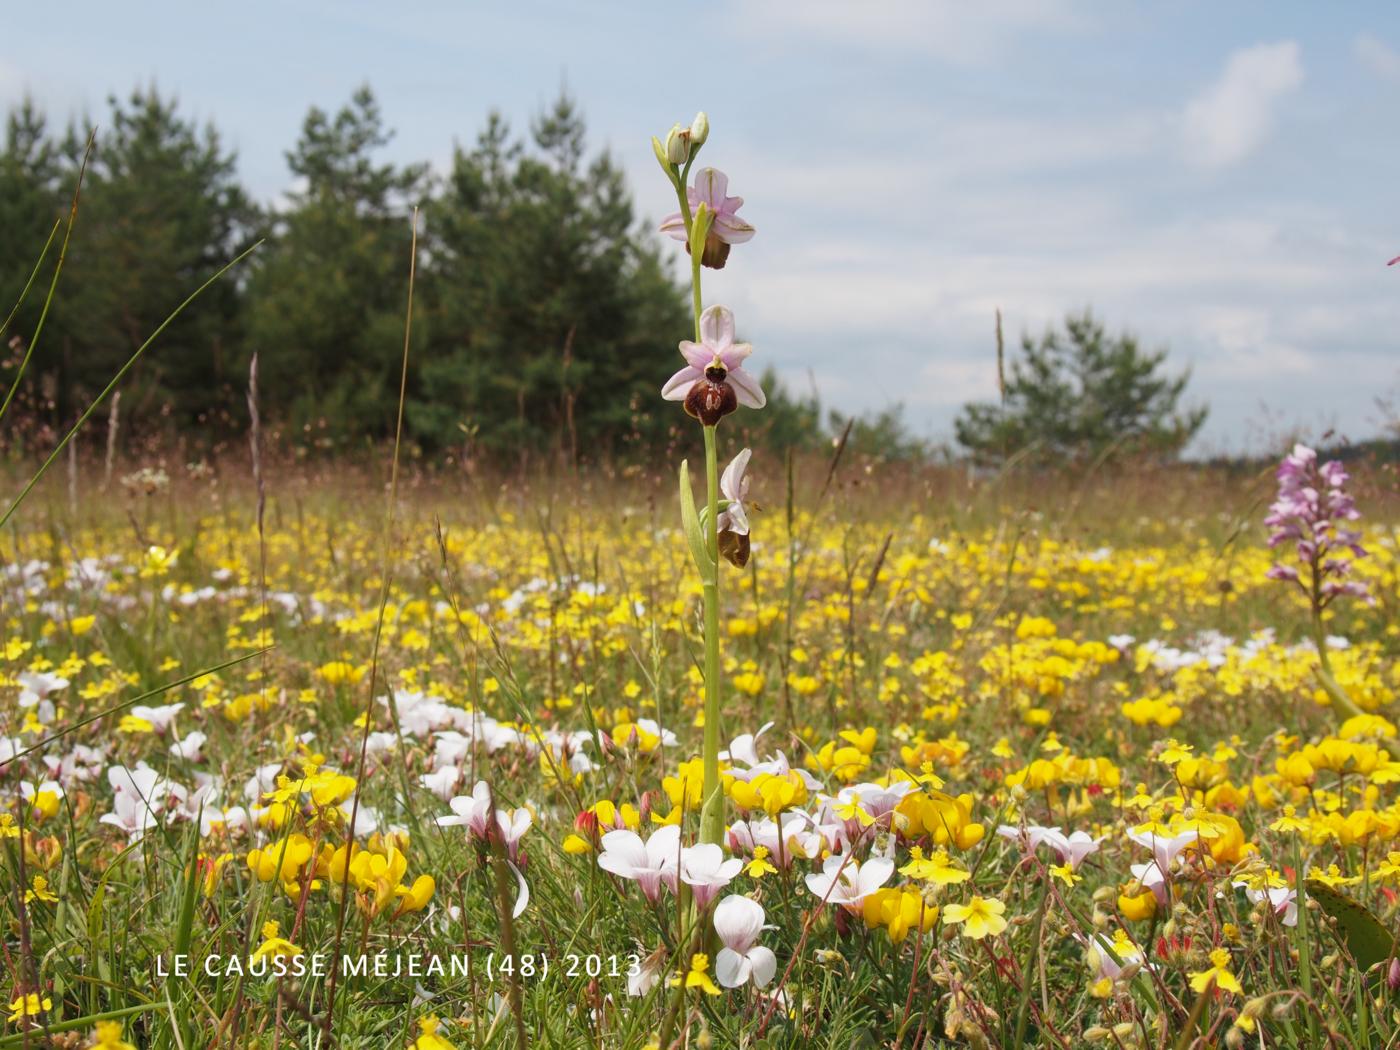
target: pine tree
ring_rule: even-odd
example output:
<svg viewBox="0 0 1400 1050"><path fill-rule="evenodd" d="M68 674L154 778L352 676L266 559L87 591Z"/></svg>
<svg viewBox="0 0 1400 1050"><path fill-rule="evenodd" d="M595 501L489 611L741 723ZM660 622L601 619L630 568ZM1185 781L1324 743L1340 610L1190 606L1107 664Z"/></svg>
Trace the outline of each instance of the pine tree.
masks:
<svg viewBox="0 0 1400 1050"><path fill-rule="evenodd" d="M275 217L271 242L261 254L248 287L248 352L258 351L267 411L324 444L339 444L364 436L382 437L391 431L398 391L411 236L411 208L422 201L428 189L426 165L399 167L375 159L391 139L372 91L366 85L333 116L315 107L306 115L300 141L287 155L289 167L302 185L290 196L291 208Z"/></svg>
<svg viewBox="0 0 1400 1050"><path fill-rule="evenodd" d="M1024 335L1020 355L1012 358L1002 403L968 404L954 424L957 440L982 462L996 462L1016 454L1041 463L1084 463L1115 455L1142 454L1174 458L1205 423L1206 408L1177 411L1190 372L1172 378L1161 373L1167 350L1144 351L1131 333L1110 338L1089 311L1066 318L1064 334L1048 329L1038 342Z"/></svg>

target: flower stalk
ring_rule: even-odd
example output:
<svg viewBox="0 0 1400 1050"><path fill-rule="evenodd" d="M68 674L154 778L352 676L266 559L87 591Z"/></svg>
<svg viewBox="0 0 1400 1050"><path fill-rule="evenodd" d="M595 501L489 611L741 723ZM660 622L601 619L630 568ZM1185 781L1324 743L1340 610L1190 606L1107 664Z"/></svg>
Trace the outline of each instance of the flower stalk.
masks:
<svg viewBox="0 0 1400 1050"><path fill-rule="evenodd" d="M719 770L721 673L719 619L719 563L721 554L742 568L749 556L748 520L742 504L748 455L745 449L720 479L717 424L740 405L762 409L766 400L758 381L741 367L753 349L747 343L736 343L734 315L723 306L703 306L701 267L722 268L732 245L750 240L755 229L737 215L743 199L727 196L728 178L714 168L701 169L693 186L686 185L694 158L709 136L708 120L701 112L687 131L677 123L664 140L652 138L654 152L676 193L680 211L663 221L661 231L685 243L690 259L694 341L681 341L679 350L687 363L662 387L663 398L683 402L686 412L701 423L705 450L705 501L703 513L697 509L686 462L681 464L679 474L682 520L687 541L702 584L704 645L704 695L700 842L719 845L724 833L724 801Z"/></svg>

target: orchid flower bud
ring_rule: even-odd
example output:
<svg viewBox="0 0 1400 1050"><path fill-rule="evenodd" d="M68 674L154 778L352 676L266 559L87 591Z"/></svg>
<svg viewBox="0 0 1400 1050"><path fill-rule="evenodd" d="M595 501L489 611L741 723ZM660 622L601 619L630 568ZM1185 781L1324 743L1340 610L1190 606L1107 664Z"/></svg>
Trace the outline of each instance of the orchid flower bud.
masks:
<svg viewBox="0 0 1400 1050"><path fill-rule="evenodd" d="M706 142L709 132L709 124L707 114L703 111L699 111L693 121L690 128L690 142L693 149L697 149Z"/></svg>
<svg viewBox="0 0 1400 1050"><path fill-rule="evenodd" d="M672 165L679 165L685 163L690 153L690 132L685 130L684 131L677 122L668 133L665 143L665 148L667 159Z"/></svg>

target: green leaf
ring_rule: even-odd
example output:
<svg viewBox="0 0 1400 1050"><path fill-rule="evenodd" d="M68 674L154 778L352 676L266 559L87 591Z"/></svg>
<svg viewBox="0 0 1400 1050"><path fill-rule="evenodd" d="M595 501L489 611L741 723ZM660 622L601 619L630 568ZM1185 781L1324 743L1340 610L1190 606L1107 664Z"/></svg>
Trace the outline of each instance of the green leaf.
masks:
<svg viewBox="0 0 1400 1050"><path fill-rule="evenodd" d="M707 205L702 202L697 207L694 213L690 233L690 250L692 258L697 260L702 257L707 237L714 218Z"/></svg>
<svg viewBox="0 0 1400 1050"><path fill-rule="evenodd" d="M1336 921L1347 950L1364 971L1390 957L1395 951L1395 938L1368 908L1325 883L1309 879L1305 884L1307 893L1317 900L1323 911Z"/></svg>
<svg viewBox="0 0 1400 1050"><path fill-rule="evenodd" d="M710 579L715 574L715 565L708 554L697 511L688 471L688 463L683 460L679 472L679 485L683 527L690 546L693 559L704 580Z"/></svg>

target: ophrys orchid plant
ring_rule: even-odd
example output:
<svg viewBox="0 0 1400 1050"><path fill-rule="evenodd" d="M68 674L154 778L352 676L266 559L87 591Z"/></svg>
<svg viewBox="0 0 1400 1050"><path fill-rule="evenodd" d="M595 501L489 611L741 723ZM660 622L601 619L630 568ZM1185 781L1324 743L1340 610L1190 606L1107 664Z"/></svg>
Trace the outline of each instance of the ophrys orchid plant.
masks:
<svg viewBox="0 0 1400 1050"><path fill-rule="evenodd" d="M722 556L741 568L749 558L749 523L744 502L750 450L741 451L720 478L716 431L721 420L740 406L761 410L767 401L758 380L743 367L753 347L737 340L734 313L722 305L703 306L701 268L723 268L733 245L751 240L756 230L737 214L744 200L728 195L728 177L714 168L702 168L690 185L690 170L709 133L708 118L701 112L687 130L675 125L664 143L653 137L653 149L677 196L680 210L663 221L660 230L685 243L690 257L695 339L681 341L678 348L686 364L665 383L662 393L667 400L680 401L703 428L707 494L703 509L697 509L686 462L681 463L679 480L682 520L691 552L702 582L705 653L704 672L705 691L700 834L701 843L720 844L724 833L723 793L720 778L720 692L719 561Z"/></svg>

